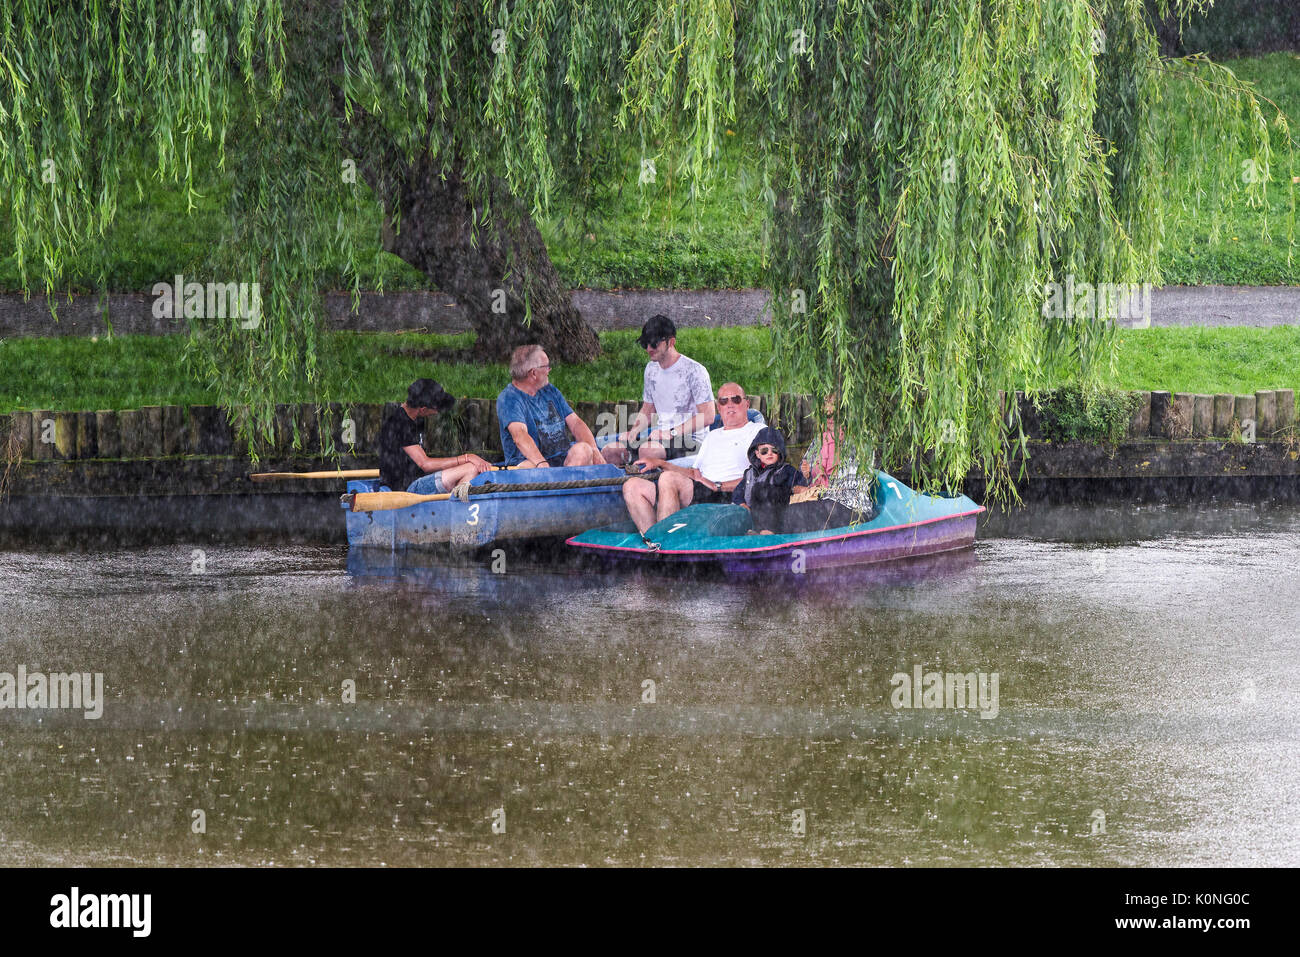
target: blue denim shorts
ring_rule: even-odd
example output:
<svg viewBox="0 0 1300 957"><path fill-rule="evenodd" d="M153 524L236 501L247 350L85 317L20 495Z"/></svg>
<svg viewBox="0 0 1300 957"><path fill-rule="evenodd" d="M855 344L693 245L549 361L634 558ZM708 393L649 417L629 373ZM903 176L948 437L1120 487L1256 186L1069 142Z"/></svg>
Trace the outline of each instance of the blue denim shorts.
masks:
<svg viewBox="0 0 1300 957"><path fill-rule="evenodd" d="M408 486L407 491L418 494L447 494L450 490L445 487L441 479L442 471L427 474L416 479Z"/></svg>

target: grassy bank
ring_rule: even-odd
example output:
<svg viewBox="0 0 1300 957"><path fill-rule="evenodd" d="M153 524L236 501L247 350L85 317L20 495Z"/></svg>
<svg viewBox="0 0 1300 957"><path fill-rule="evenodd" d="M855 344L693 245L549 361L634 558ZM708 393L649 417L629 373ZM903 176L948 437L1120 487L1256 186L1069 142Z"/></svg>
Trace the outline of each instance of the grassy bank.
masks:
<svg viewBox="0 0 1300 957"><path fill-rule="evenodd" d="M0 366L6 370L0 385L0 413L20 409L88 410L134 408L150 404L213 404L216 396L185 372L185 336L160 337L121 337L95 342L88 339L19 339L0 343ZM1118 371L1109 384L1123 389L1248 393L1259 389L1300 388L1300 327L1262 328L1168 328L1124 331L1119 342ZM493 398L508 380L504 364L480 365L462 361L472 336L336 333L324 337L320 366L327 393L338 400L381 402L400 399L409 381L424 376L435 378L456 396ZM684 330L678 342L683 352L707 365L715 387L733 379L752 392L772 392L775 384L765 363L770 351L770 334L762 327ZM639 398L646 353L635 344L636 331L602 333L604 355L591 365L554 367L551 379L571 401L612 401ZM300 403L311 398L301 383L287 383L279 401Z"/></svg>
<svg viewBox="0 0 1300 957"><path fill-rule="evenodd" d="M555 196L552 216L540 224L552 256L566 282L572 287L735 288L759 286L763 282L759 229L763 208L754 161L755 147L741 135L724 135L714 181L693 212L684 205L685 194L667 161L660 158L654 183L640 184L640 153L626 150L617 169L596 182L590 203L583 207L562 191ZM1240 202L1209 208L1195 201L1205 184L1196 182L1184 156L1198 117L1176 94L1164 107L1164 125L1172 127L1174 148L1165 160L1165 190L1181 207L1166 225L1165 282L1174 283L1300 284L1300 255L1289 262L1286 240L1292 171L1285 157L1273 170L1269 199L1272 239L1263 238L1263 211L1246 208ZM118 220L100 249L109 291L141 291L179 272L198 277L207 271L207 251L220 242L226 226L222 210L232 184L215 169L213 155L199 155L196 166L200 195L192 215L179 189L151 180L151 158L141 150L126 164ZM362 288L430 289L425 276L379 248L380 223L377 208L368 203L362 213L344 220L359 247L375 250L360 272ZM1283 108L1300 136L1300 57L1290 52L1227 62L1229 66ZM19 277L9 238L13 231L0 210L0 290L17 289ZM95 276L88 257L73 269L68 282L74 291L89 291ZM328 288L345 286L341 269L333 268L326 279ZM1211 230L1217 215L1220 227L1216 237Z"/></svg>

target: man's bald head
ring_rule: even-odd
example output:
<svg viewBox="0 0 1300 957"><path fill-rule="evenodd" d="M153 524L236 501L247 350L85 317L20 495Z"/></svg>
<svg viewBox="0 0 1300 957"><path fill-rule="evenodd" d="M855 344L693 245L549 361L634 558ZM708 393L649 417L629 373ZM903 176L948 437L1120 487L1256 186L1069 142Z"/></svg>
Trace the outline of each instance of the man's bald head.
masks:
<svg viewBox="0 0 1300 957"><path fill-rule="evenodd" d="M723 421L723 427L727 429L739 428L748 422L749 402L742 387L733 382L726 382L718 390L718 408Z"/></svg>

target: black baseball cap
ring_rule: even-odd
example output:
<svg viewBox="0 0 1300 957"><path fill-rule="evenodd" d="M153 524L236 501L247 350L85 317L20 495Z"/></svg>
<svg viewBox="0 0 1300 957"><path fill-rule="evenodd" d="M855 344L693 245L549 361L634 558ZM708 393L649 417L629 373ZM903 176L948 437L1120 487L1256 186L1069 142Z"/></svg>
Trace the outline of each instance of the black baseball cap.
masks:
<svg viewBox="0 0 1300 957"><path fill-rule="evenodd" d="M670 319L660 313L652 317L644 324L638 341L642 348L653 346L659 342L676 337L676 327Z"/></svg>
<svg viewBox="0 0 1300 957"><path fill-rule="evenodd" d="M413 382L408 389L407 404L414 408L430 408L441 413L455 404L455 399L440 386L435 380L423 378Z"/></svg>

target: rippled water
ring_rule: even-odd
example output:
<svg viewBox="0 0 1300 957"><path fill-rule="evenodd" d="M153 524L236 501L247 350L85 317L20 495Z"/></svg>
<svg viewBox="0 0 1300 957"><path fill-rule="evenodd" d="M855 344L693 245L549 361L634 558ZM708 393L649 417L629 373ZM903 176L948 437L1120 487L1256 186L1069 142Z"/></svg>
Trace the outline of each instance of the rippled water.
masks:
<svg viewBox="0 0 1300 957"><path fill-rule="evenodd" d="M490 557L361 562L339 547L171 546L102 552L0 551L0 670L103 672L107 703L98 722L71 711L0 710L0 863L603 864L607 863L1040 864L1300 864L1300 656L1297 570L1300 566L1300 508L1039 508L989 520L973 553L894 569L779 582L608 571L568 560L506 552L504 574L493 573ZM919 664L926 671L999 673L998 713L893 708L891 678ZM356 703L343 702L345 681L355 682Z"/></svg>

